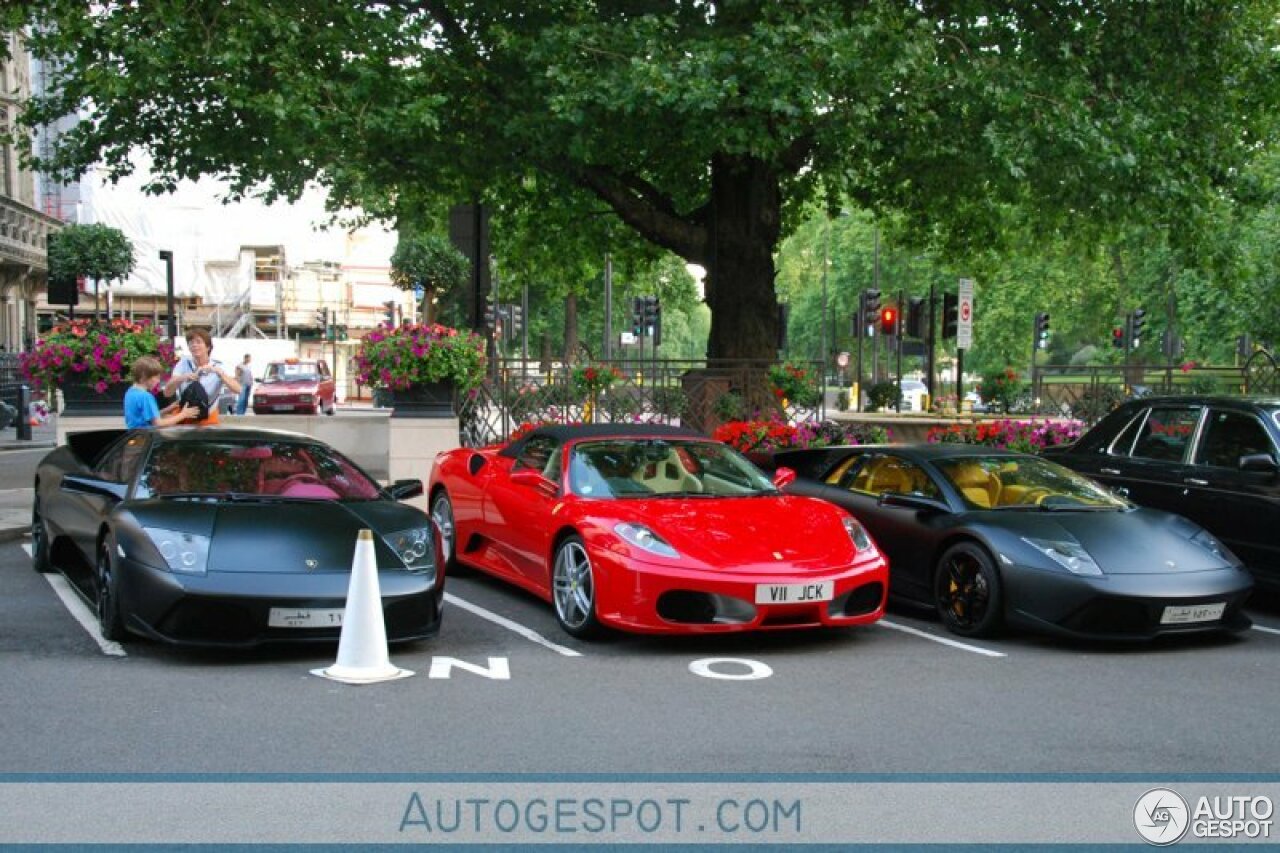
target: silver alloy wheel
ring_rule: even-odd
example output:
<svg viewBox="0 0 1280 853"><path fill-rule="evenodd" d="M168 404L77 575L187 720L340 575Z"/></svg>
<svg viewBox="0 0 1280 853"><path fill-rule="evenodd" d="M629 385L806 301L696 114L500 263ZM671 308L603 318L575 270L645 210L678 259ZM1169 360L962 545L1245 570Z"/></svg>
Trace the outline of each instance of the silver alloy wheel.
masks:
<svg viewBox="0 0 1280 853"><path fill-rule="evenodd" d="M454 519L451 504L447 494L442 491L433 502L431 510L431 517L440 531L441 541L441 548L446 564L452 563L454 556L455 536Z"/></svg>
<svg viewBox="0 0 1280 853"><path fill-rule="evenodd" d="M594 581L591 564L585 549L580 541L570 540L563 544L556 555L553 571L553 595L557 616L568 629L580 629L592 618L594 599Z"/></svg>

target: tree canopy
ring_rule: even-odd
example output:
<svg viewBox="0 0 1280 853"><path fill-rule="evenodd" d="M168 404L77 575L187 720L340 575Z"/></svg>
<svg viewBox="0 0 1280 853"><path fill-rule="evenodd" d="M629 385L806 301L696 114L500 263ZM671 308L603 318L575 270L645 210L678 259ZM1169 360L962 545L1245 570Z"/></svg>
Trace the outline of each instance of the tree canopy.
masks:
<svg viewBox="0 0 1280 853"><path fill-rule="evenodd" d="M29 26L36 55L57 59L51 94L28 105L22 120L33 126L79 110L85 114L47 165L69 175L100 161L115 175L129 171L129 149L140 145L153 159L157 190L206 173L227 177L236 191L295 197L311 179L328 186L333 202L392 217L440 196L508 201L535 181L537 201L549 210L596 200L646 240L707 268L711 356L768 357L776 339L774 252L809 203L849 198L864 209L897 214L907 232L956 253L999 243L1004 212L1016 206L1034 234L1133 221L1184 230L1267 137L1279 77L1274 3L1263 0L1164 3L1022 2L758 0L555 0L521 3L230 0L209 4L18 0L5 5L8 26Z"/></svg>

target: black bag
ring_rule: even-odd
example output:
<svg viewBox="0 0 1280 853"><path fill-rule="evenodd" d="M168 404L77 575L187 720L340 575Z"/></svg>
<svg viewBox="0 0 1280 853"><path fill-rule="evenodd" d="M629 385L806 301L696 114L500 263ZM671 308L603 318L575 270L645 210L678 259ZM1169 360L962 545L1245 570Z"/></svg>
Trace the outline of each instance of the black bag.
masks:
<svg viewBox="0 0 1280 853"><path fill-rule="evenodd" d="M208 418L211 405L207 390L199 381L191 381L181 392L178 399L179 408L193 406L199 408L198 420L204 420Z"/></svg>

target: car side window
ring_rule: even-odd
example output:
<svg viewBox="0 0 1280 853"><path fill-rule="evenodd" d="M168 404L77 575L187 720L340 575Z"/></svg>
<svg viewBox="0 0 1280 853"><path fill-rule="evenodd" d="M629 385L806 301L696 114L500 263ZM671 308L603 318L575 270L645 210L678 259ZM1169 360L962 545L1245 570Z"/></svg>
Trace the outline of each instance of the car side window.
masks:
<svg viewBox="0 0 1280 853"><path fill-rule="evenodd" d="M515 463L514 469L529 468L541 473L545 472L548 465L556 454L560 442L552 436L532 436L524 445Z"/></svg>
<svg viewBox="0 0 1280 853"><path fill-rule="evenodd" d="M147 439L145 435L131 435L113 445L103 456L94 467L94 473L102 479L118 483L129 483L136 474L147 447Z"/></svg>
<svg viewBox="0 0 1280 853"><path fill-rule="evenodd" d="M1082 440L1081 449L1086 450L1092 449L1114 455L1128 456L1132 449L1136 438L1146 421L1147 409L1142 409L1131 417L1112 441L1108 443L1103 437L1096 448L1091 448ZM1091 436L1087 436L1088 440L1095 441Z"/></svg>
<svg viewBox="0 0 1280 853"><path fill-rule="evenodd" d="M852 479L846 489L876 495L885 493L910 494L936 498L941 496L937 486L921 467L903 458L889 454L877 456L866 463Z"/></svg>
<svg viewBox="0 0 1280 853"><path fill-rule="evenodd" d="M1260 453L1275 454L1275 449L1265 429L1252 414L1211 409L1195 459L1196 464L1237 469L1241 456Z"/></svg>
<svg viewBox="0 0 1280 853"><path fill-rule="evenodd" d="M1142 425L1131 454L1135 458L1139 458L1160 461L1180 462L1186 457L1186 450L1201 414L1201 407L1177 408L1153 407Z"/></svg>

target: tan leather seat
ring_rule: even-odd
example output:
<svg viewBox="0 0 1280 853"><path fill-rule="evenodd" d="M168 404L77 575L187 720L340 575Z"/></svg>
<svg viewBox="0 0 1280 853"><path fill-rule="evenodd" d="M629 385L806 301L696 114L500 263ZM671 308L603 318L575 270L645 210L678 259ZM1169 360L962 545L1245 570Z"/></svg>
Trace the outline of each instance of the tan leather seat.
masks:
<svg viewBox="0 0 1280 853"><path fill-rule="evenodd" d="M951 472L951 481L961 492L967 501L978 507L989 508L997 505L1000 488L999 478L984 469L977 462L961 462Z"/></svg>

